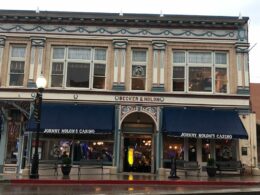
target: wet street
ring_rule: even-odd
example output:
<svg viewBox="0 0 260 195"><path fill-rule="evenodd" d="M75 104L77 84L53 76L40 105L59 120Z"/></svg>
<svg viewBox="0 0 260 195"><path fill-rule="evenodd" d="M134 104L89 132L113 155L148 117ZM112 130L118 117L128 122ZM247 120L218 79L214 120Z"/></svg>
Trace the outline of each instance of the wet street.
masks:
<svg viewBox="0 0 260 195"><path fill-rule="evenodd" d="M94 185L90 185L82 184L76 185L66 184L58 185L28 184L14 184L2 183L0 186L0 194L3 195L60 195L58 194L67 195L85 195L89 194L110 195L118 195L131 194L135 195L150 194L175 194L173 195L182 194L244 194L260 194L260 186L221 186L189 185L191 186L183 185L174 186L166 185L114 185L108 184L110 185Z"/></svg>

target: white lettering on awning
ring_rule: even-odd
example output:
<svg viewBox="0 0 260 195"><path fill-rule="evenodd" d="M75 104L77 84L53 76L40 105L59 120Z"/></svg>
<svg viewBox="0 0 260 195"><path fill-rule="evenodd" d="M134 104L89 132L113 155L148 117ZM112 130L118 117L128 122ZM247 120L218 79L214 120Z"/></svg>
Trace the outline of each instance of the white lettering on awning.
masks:
<svg viewBox="0 0 260 195"><path fill-rule="evenodd" d="M211 133L213 134L208 133L210 134L204 133L181 133L180 137L193 138L208 139L232 139L233 137L232 135L228 134L217 134Z"/></svg>
<svg viewBox="0 0 260 195"><path fill-rule="evenodd" d="M42 133L51 134L95 134L95 130L93 129L44 129L44 132Z"/></svg>

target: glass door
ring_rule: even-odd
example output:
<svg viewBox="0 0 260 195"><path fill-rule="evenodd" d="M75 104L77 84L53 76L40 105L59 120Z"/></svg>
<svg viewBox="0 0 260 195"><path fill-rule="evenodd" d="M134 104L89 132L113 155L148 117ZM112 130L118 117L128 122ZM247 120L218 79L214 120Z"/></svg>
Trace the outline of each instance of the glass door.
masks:
<svg viewBox="0 0 260 195"><path fill-rule="evenodd" d="M150 135L130 134L125 134L124 139L124 171L127 172L145 172L149 173L151 172L152 152L152 136Z"/></svg>

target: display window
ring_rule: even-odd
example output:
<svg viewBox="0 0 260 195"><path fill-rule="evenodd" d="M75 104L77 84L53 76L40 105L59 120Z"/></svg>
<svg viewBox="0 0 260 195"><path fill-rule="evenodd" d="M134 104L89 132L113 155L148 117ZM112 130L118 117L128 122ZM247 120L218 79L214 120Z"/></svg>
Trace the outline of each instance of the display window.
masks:
<svg viewBox="0 0 260 195"><path fill-rule="evenodd" d="M207 162L210 157L210 140L206 139L202 139L202 162Z"/></svg>
<svg viewBox="0 0 260 195"><path fill-rule="evenodd" d="M42 143L41 160L59 160L64 153L72 158L73 163L75 164L80 161L85 160L102 160L107 163L112 165L113 151L113 136L109 135L103 136L105 135L87 136L82 136L81 138L77 137L71 138L68 136L63 137L59 135L55 137L49 138L45 135L46 136L41 136L40 142Z"/></svg>
<svg viewBox="0 0 260 195"><path fill-rule="evenodd" d="M17 162L18 156L19 140L19 136L20 124L15 122L16 121L9 121L8 124L8 134L7 149L5 161L6 164L16 164Z"/></svg>
<svg viewBox="0 0 260 195"><path fill-rule="evenodd" d="M163 139L163 150L164 168L168 168L170 167L170 163L172 158L176 158L178 160L184 160L184 138L174 137L167 136L165 135Z"/></svg>
<svg viewBox="0 0 260 195"><path fill-rule="evenodd" d="M188 140L188 149L189 147L188 154L188 160L191 161L197 161L197 151L196 147L197 143L197 139L194 139L192 138Z"/></svg>
<svg viewBox="0 0 260 195"><path fill-rule="evenodd" d="M236 145L235 140L216 140L215 144L216 144L215 150L216 156L216 160L219 161L226 161L237 160Z"/></svg>

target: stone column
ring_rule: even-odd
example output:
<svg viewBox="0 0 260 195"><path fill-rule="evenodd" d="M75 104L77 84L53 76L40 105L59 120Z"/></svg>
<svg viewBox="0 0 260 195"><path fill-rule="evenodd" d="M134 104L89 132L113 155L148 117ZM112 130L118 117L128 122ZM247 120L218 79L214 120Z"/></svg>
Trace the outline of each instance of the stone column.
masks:
<svg viewBox="0 0 260 195"><path fill-rule="evenodd" d="M165 59L166 59L165 55L166 45L166 41L154 41L152 42L153 46L153 78L152 91L159 91L163 92L164 90L164 77Z"/></svg>
<svg viewBox="0 0 260 195"><path fill-rule="evenodd" d="M6 37L4 36L0 36L0 87L1 85L1 78L2 74L1 76L2 72L2 66L3 54L5 43Z"/></svg>
<svg viewBox="0 0 260 195"><path fill-rule="evenodd" d="M8 121L7 114L5 110L3 110L1 111L1 115L0 117L2 117L2 131L0 133L1 133L0 146L0 173L3 173L4 165L5 162L4 161L6 154L6 148L7 138L8 140L7 136L8 132L6 131L8 131L7 126Z"/></svg>
<svg viewBox="0 0 260 195"><path fill-rule="evenodd" d="M29 77L28 84L27 84L29 88L34 87L32 88L36 87L35 84L36 79L39 77L44 70L42 62L43 60L43 49L45 46L45 44L46 38L42 37L31 37L31 49L30 60Z"/></svg>
<svg viewBox="0 0 260 195"><path fill-rule="evenodd" d="M237 66L237 94L249 94L249 67L248 50L249 44L247 43L236 43L236 48Z"/></svg>

